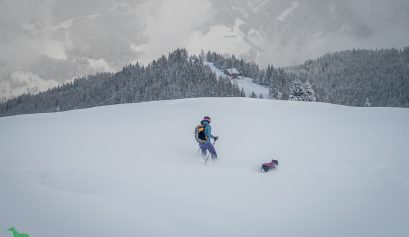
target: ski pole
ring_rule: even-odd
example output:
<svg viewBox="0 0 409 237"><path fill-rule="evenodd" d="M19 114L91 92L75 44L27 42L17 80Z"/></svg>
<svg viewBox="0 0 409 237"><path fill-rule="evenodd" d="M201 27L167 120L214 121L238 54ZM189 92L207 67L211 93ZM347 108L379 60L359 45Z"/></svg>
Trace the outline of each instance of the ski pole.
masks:
<svg viewBox="0 0 409 237"><path fill-rule="evenodd" d="M205 160L204 166L205 165L206 165L209 158L211 154L210 151ZM214 140L213 144L212 145L214 146L217 140Z"/></svg>

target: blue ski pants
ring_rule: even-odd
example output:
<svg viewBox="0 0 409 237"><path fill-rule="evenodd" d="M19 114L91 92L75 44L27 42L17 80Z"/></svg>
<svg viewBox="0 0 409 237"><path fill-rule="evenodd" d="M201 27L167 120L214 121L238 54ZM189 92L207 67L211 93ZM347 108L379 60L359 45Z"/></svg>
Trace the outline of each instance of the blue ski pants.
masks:
<svg viewBox="0 0 409 237"><path fill-rule="evenodd" d="M208 141L204 143L199 143L199 146L201 150L203 156L206 156L207 154L207 149L210 152L211 156L212 159L216 159L217 158L217 154L215 149L211 142L209 141Z"/></svg>

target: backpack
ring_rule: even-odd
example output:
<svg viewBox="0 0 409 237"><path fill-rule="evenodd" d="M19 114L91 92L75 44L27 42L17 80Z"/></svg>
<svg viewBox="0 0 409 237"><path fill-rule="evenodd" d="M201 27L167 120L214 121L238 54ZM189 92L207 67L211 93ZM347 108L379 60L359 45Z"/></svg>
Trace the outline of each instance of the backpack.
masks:
<svg viewBox="0 0 409 237"><path fill-rule="evenodd" d="M195 137L196 141L200 143L204 143L208 140L206 136L205 135L205 125L201 124L197 126L196 126L194 134L195 134Z"/></svg>

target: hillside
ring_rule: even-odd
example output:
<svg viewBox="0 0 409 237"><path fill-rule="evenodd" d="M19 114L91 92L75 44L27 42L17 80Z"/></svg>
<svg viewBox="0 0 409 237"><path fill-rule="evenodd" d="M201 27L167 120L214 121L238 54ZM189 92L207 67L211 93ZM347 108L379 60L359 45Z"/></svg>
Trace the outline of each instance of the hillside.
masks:
<svg viewBox="0 0 409 237"><path fill-rule="evenodd" d="M232 84L230 80L217 80L216 75L205 65L201 59L195 56L189 56L185 49L177 49L167 56L163 56L153 61L146 67L137 63L125 66L122 70L116 73L101 73L94 75L89 75L38 94L25 94L9 100L3 103L0 102L0 117L19 114L50 112L54 112L108 105L140 102L157 100L190 98L195 97L221 97L244 96L240 91L237 85Z"/></svg>
<svg viewBox="0 0 409 237"><path fill-rule="evenodd" d="M327 54L319 58L307 61L302 65L298 67L291 67L287 72L296 74L298 78L304 81L309 81L313 85L318 102L319 101L330 103L354 106L364 106L366 99L370 102L371 106L384 107L409 107L409 46L401 50L393 49L371 50L349 50Z"/></svg>
<svg viewBox="0 0 409 237"><path fill-rule="evenodd" d="M7 236L6 228L13 226L32 237L143 236L207 237L212 236L277 236L284 237L303 236L320 237L335 236L406 237L409 230L407 223L409 216L409 159L409 110L401 108L359 108L327 104L241 98L196 98L188 99L126 104L55 113L12 116L0 118L0 186L2 190L0 206L0 235ZM193 137L193 129L204 115L212 116L213 133L221 138L215 145L220 159L204 166ZM276 172L260 173L258 165L273 158L281 162Z"/></svg>
<svg viewBox="0 0 409 237"><path fill-rule="evenodd" d="M267 98L286 100L315 101L352 106L395 107L409 107L409 46L402 49L392 49L370 50L357 49L328 53L319 58L308 60L302 65L281 68L270 65L262 69L253 63L244 61L233 56L228 56L207 52L206 60L213 63L218 69L237 68L244 76L255 79L251 80L269 89Z"/></svg>

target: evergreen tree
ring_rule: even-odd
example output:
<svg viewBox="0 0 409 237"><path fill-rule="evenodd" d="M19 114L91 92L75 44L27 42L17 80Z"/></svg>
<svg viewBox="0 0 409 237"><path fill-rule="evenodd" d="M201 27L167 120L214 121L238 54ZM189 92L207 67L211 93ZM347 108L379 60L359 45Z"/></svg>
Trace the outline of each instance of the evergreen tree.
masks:
<svg viewBox="0 0 409 237"><path fill-rule="evenodd" d="M316 99L314 95L314 91L313 91L311 86L309 82L303 83L299 80L297 79L291 83L289 91L289 100L296 101L316 101Z"/></svg>
<svg viewBox="0 0 409 237"><path fill-rule="evenodd" d="M269 91L269 95L271 99L281 99L282 95L282 94L276 86L271 86L273 87L270 87Z"/></svg>
<svg viewBox="0 0 409 237"><path fill-rule="evenodd" d="M371 105L371 104L368 97L366 97L364 105L366 107L370 107Z"/></svg>
<svg viewBox="0 0 409 237"><path fill-rule="evenodd" d="M315 93L309 81L307 81L304 83L305 97L305 101L313 101L315 102L316 100Z"/></svg>
<svg viewBox="0 0 409 237"><path fill-rule="evenodd" d="M257 96L254 91L250 94L250 96L248 97L253 98L257 98Z"/></svg>

